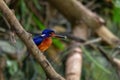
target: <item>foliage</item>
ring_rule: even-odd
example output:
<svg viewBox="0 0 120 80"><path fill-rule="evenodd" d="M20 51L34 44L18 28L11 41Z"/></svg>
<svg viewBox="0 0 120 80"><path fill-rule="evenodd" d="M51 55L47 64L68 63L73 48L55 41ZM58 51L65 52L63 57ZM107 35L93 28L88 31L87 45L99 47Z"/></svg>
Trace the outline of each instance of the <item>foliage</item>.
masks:
<svg viewBox="0 0 120 80"><path fill-rule="evenodd" d="M19 40L18 37L14 36L16 39L16 44L14 43L10 43L13 41L10 41L11 35L9 35L10 28L6 25L1 14L0 15L0 56L5 57L6 61L5 74L6 80L45 80L46 78L44 71L41 66L39 66L37 62L31 57L28 60L24 61L24 59L26 55L28 52L24 44L23 46L22 41ZM61 16L58 11L55 16L53 16L47 13L49 13L49 5L47 5L47 2L42 0L29 0L31 1L25 0L13 0L16 2L14 2L10 5L9 6L15 10L15 13L18 19L25 29L33 35L40 34L40 31L46 28L50 28L55 29L56 25L57 27L57 28L62 26L65 27L66 27L65 25L68 24L69 23L61 24L60 24L58 16L59 17L61 22L65 20L63 17L61 20ZM88 47L89 48L83 48L84 53L83 56L83 60L82 79L80 80L120 80L118 79L117 78L117 74L114 67L110 65L111 64L107 61L105 59L97 50L92 49ZM83 4L87 5L88 4L92 1L95 3L91 6L89 6L90 10L92 7L92 11L94 11L104 18L106 20L108 28L115 34L120 37L120 11L120 0L111 1L111 0L86 0L82 0ZM64 63L66 58L66 54L65 56L61 56L65 54L66 53L58 54L59 53L65 50L65 49L70 46L66 46L71 42L71 40L67 41L62 41L58 39L53 39L53 43L54 47L46 52L47 53L52 53L51 56L54 56L54 58L48 57L48 58L54 67L58 72L59 73L64 76L64 71L65 73L64 66L65 68ZM99 43L100 44L95 44L103 47L109 54L107 55L113 56L113 54L109 52L114 52L114 50L111 50L111 47L107 45ZM53 59L56 59L56 55L60 57L61 61L62 64L60 65L57 63L53 62ZM91 36L91 38L97 37L95 36ZM108 4L112 4L113 5L108 5ZM99 7L95 6L98 5L99 5ZM67 28L65 28L66 30L67 32ZM12 5L16 4L15 5L15 6ZM111 2L106 2L109 1ZM68 26L67 27L71 28ZM68 50L67 53L69 52ZM52 24L52 28L51 26Z"/></svg>
<svg viewBox="0 0 120 80"><path fill-rule="evenodd" d="M119 23L120 21L120 17L119 19L120 14L119 9L120 11L120 7L119 3L120 5L120 0L115 0L114 2L113 15L113 21L117 23Z"/></svg>

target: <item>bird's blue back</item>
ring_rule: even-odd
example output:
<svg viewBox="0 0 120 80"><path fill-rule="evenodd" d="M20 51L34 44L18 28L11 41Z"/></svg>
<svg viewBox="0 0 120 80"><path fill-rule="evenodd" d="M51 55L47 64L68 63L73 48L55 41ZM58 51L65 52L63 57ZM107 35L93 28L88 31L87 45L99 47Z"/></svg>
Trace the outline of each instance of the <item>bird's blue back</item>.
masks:
<svg viewBox="0 0 120 80"><path fill-rule="evenodd" d="M43 36L38 35L33 38L34 43L38 46L39 45L41 44L44 39L50 37L50 33L55 32L53 30L49 29L44 29L46 30L42 30L44 31L41 33L45 35Z"/></svg>
<svg viewBox="0 0 120 80"><path fill-rule="evenodd" d="M37 45L41 44L44 38L42 36L38 35L39 36L35 36L33 39L34 43Z"/></svg>

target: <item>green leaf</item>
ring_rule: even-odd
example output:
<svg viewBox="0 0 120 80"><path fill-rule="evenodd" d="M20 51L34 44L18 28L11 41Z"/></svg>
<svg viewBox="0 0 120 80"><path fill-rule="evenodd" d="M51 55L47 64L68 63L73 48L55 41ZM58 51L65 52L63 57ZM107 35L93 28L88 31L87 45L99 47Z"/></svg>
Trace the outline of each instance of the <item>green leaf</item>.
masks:
<svg viewBox="0 0 120 80"><path fill-rule="evenodd" d="M62 43L59 39L53 38L53 44L58 48L61 50L65 49L64 48L64 45Z"/></svg>
<svg viewBox="0 0 120 80"><path fill-rule="evenodd" d="M40 20L33 15L33 19L35 23L36 23L40 30L46 29L45 28L45 27Z"/></svg>
<svg viewBox="0 0 120 80"><path fill-rule="evenodd" d="M113 21L118 23L119 21L120 23L120 8L115 7L113 10Z"/></svg>
<svg viewBox="0 0 120 80"><path fill-rule="evenodd" d="M39 3L39 0L33 0L33 2L35 5L37 9L41 10L41 7Z"/></svg>
<svg viewBox="0 0 120 80"><path fill-rule="evenodd" d="M27 10L24 0L21 0L20 2L20 6L22 7L20 7L22 15L20 16L24 17L26 13Z"/></svg>
<svg viewBox="0 0 120 80"><path fill-rule="evenodd" d="M27 20L26 18L25 29L28 30L32 28L30 24L31 24L32 20L32 14L29 14Z"/></svg>
<svg viewBox="0 0 120 80"><path fill-rule="evenodd" d="M113 4L114 2L113 15L113 21L119 23L120 21L120 0L114 0Z"/></svg>
<svg viewBox="0 0 120 80"><path fill-rule="evenodd" d="M107 69L106 69L98 62L94 59L84 47L81 47L87 58L93 62L96 66L105 72L109 74L111 74L111 72Z"/></svg>
<svg viewBox="0 0 120 80"><path fill-rule="evenodd" d="M120 0L114 0L114 2L113 2L115 7L116 7L120 8Z"/></svg>
<svg viewBox="0 0 120 80"><path fill-rule="evenodd" d="M18 66L16 61L8 60L7 59L7 64L8 70L11 75L14 75L18 70Z"/></svg>
<svg viewBox="0 0 120 80"><path fill-rule="evenodd" d="M37 71L42 77L42 79L46 79L46 75L44 70L43 69L40 65L36 63L35 65L34 63L35 68Z"/></svg>

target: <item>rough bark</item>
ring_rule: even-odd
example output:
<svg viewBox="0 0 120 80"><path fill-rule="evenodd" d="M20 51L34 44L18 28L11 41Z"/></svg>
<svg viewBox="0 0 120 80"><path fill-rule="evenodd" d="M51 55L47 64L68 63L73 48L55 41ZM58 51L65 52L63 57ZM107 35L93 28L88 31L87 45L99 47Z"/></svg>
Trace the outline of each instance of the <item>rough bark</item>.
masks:
<svg viewBox="0 0 120 80"><path fill-rule="evenodd" d="M120 44L120 41L118 37L117 37L113 34L106 28L104 20L96 14L92 12L81 4L81 3L76 0L48 0L51 4L57 8L57 10L59 10L70 22L75 23L80 23L81 20L89 27L95 31L101 38L109 44L113 46L116 46Z"/></svg>
<svg viewBox="0 0 120 80"><path fill-rule="evenodd" d="M4 70L6 65L6 62L5 57L0 57L0 80L5 80L4 74Z"/></svg>
<svg viewBox="0 0 120 80"><path fill-rule="evenodd" d="M70 54L67 58L66 63L66 80L80 80L81 76L82 66L82 51L80 47L74 47ZM73 35L77 37L79 37L85 40L86 40L88 33L88 29L82 22L81 24L75 25L73 32ZM72 42L71 46L72 45L78 44L77 45L81 43L77 42L73 41L75 42Z"/></svg>
<svg viewBox="0 0 120 80"><path fill-rule="evenodd" d="M76 49L75 47L72 53L71 53L67 59L66 64L66 80L80 80L81 74L82 60L82 52L80 48L76 47Z"/></svg>
<svg viewBox="0 0 120 80"><path fill-rule="evenodd" d="M25 31L22 26L17 19L14 14L7 6L4 2L3 0L0 0L0 10L2 14L6 19L11 26L11 29L12 27L20 39L24 42L27 47L31 52L31 53L34 57L40 64L48 76L51 80L66 80L62 77L57 73L56 72L47 60L45 56L41 52L34 43L30 34Z"/></svg>

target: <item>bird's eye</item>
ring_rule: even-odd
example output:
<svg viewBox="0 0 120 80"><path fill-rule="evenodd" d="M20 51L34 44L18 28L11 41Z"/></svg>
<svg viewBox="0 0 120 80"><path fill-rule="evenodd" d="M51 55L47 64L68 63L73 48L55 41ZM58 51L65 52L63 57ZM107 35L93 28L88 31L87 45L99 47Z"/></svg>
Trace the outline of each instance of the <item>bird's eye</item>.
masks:
<svg viewBox="0 0 120 80"><path fill-rule="evenodd" d="M52 33L51 31L50 35L54 34Z"/></svg>
<svg viewBox="0 0 120 80"><path fill-rule="evenodd" d="M52 32L51 31L50 36L54 36L54 32Z"/></svg>

